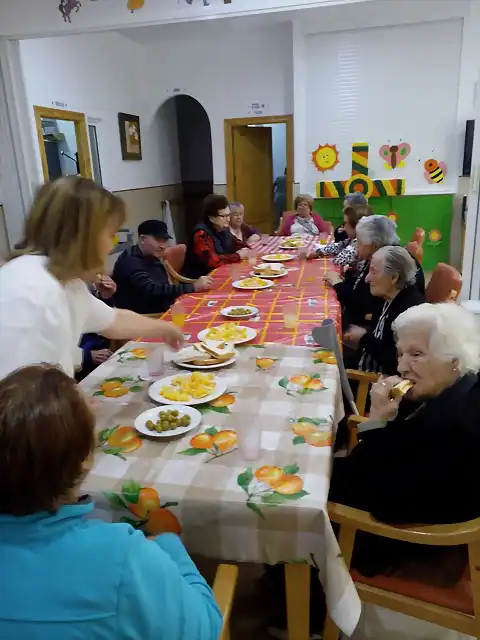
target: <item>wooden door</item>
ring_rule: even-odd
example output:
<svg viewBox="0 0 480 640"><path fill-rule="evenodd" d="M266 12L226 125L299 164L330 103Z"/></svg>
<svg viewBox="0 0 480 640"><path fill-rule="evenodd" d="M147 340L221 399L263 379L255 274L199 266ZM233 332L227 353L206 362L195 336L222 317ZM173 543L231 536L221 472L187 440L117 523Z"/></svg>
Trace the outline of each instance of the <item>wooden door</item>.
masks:
<svg viewBox="0 0 480 640"><path fill-rule="evenodd" d="M233 148L235 200L243 204L245 208L245 221L264 233L271 233L274 229L274 220L272 186L273 182L272 149L271 127L257 127L239 126L233 128Z"/></svg>

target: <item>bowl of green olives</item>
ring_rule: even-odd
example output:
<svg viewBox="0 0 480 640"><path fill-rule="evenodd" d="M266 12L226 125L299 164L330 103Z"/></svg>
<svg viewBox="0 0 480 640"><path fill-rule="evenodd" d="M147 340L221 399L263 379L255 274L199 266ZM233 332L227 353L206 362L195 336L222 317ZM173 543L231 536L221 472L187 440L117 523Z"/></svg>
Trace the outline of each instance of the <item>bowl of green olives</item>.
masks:
<svg viewBox="0 0 480 640"><path fill-rule="evenodd" d="M182 435L193 429L199 425L202 417L199 411L192 407L180 405L170 405L169 407L161 408L155 407L144 412L137 417L134 424L135 428L141 433L153 437L168 437Z"/></svg>

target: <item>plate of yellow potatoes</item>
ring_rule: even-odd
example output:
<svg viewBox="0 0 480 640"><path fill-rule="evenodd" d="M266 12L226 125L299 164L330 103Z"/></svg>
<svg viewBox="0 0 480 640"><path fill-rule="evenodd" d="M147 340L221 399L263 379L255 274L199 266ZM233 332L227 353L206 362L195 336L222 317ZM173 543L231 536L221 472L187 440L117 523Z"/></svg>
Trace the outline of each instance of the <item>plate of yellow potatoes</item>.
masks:
<svg viewBox="0 0 480 640"><path fill-rule="evenodd" d="M198 333L198 339L202 341L209 340L215 340L224 341L234 345L236 345L248 342L256 337L257 331L252 328L239 325L234 322L228 322L221 325L214 326L209 329L204 329Z"/></svg>
<svg viewBox="0 0 480 640"><path fill-rule="evenodd" d="M191 374L180 374L167 377L157 381L151 385L148 392L150 397L155 401L164 404L179 404L191 406L205 403L215 399L223 394L226 390L226 384L223 382L212 373L203 373L198 370Z"/></svg>
<svg viewBox="0 0 480 640"><path fill-rule="evenodd" d="M276 253L274 254L269 254L262 256L262 260L266 261L275 262L283 262L290 261L294 259L294 256L288 253Z"/></svg>
<svg viewBox="0 0 480 640"><path fill-rule="evenodd" d="M162 438L182 435L197 427L201 423L202 417L199 411L191 407L181 405L177 405L173 408L151 408L139 415L136 419L134 425L138 432L151 437Z"/></svg>
<svg viewBox="0 0 480 640"><path fill-rule="evenodd" d="M282 277L288 274L288 270L280 263L261 263L263 264L256 265L253 272L251 272L251 275L256 276L260 276L267 279L274 278Z"/></svg>
<svg viewBox="0 0 480 640"><path fill-rule="evenodd" d="M305 247L306 245L303 239L302 238L294 237L290 237L292 238L287 238L283 240L279 246L281 247L279 248L285 248L296 249Z"/></svg>
<svg viewBox="0 0 480 640"><path fill-rule="evenodd" d="M261 278L257 276L254 276L233 282L232 286L237 289L254 290L259 290L268 288L274 285L271 281Z"/></svg>

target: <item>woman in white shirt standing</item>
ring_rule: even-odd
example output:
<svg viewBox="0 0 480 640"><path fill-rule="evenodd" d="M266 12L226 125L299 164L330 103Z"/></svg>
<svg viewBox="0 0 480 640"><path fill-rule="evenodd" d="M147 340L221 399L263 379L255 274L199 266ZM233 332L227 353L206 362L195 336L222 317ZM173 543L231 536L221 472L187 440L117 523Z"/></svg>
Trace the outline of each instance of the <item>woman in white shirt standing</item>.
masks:
<svg viewBox="0 0 480 640"><path fill-rule="evenodd" d="M182 347L183 336L179 329L167 323L144 317L129 311L111 308L90 294L86 284L92 282L98 272L103 272L106 259L113 246L115 235L124 223L126 216L125 204L121 199L89 180L79 177L64 177L40 187L25 224L25 233L19 249L13 252L8 262L0 268L0 379L20 366L44 362L60 365L67 374L73 376L77 357L79 340L83 333L98 333L112 339L129 339L138 337L162 339L174 349Z"/></svg>

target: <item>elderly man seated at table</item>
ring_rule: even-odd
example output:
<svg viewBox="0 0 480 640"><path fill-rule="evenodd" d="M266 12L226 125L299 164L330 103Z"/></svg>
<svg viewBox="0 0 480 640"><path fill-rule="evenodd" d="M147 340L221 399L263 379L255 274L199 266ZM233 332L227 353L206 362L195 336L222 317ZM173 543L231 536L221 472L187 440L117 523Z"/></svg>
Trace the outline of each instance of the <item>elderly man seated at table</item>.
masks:
<svg viewBox="0 0 480 640"><path fill-rule="evenodd" d="M322 233L331 233L332 229L331 223L327 222L318 214L313 212L314 199L309 195L302 194L296 197L295 202L296 215L290 217L283 223L282 235L295 235L293 234L312 236L316 236Z"/></svg>
<svg viewBox="0 0 480 640"><path fill-rule="evenodd" d="M203 205L203 221L194 228L187 245L187 252L183 275L192 278L198 278L225 264L229 264L239 262L243 259L248 257L250 251L245 247L236 250L234 238L230 231L230 212L228 200L224 195L211 194L205 198Z"/></svg>
<svg viewBox="0 0 480 640"><path fill-rule="evenodd" d="M143 314L153 314L166 312L179 296L196 291L209 290L212 280L208 277L200 277L196 282L188 283L171 284L162 259L168 240L172 238L168 233L166 224L159 220L153 219L142 222L138 228L138 244L124 251L116 261L113 272L113 278L117 286L114 302L117 307L128 309Z"/></svg>
<svg viewBox="0 0 480 640"><path fill-rule="evenodd" d="M424 304L413 307L398 316L394 324L398 353L398 376L384 378L372 386L369 420L359 426L359 443L346 458L335 458L329 500L370 512L375 519L394 524L436 524L457 523L480 517L480 338L474 317L462 308L452 303ZM376 537L369 551L360 547L356 564L363 573L371 575L385 568L387 562L391 570L395 568L395 552L405 548L404 544L387 545L384 555ZM403 380L411 381L412 387L405 396L391 397L391 389ZM417 545L407 545L408 551Z"/></svg>
<svg viewBox="0 0 480 640"><path fill-rule="evenodd" d="M235 247L237 250L246 247L250 247L260 240L260 233L253 227L244 222L244 206L239 203L235 202L229 204L230 214L230 231L234 238Z"/></svg>
<svg viewBox="0 0 480 640"><path fill-rule="evenodd" d="M397 245L399 239L396 233L396 225L394 221L385 216L376 215L361 218L356 228L358 258L361 262L356 269L349 269L343 278L336 272L328 272L325 279L335 290L342 308L344 326L347 327L351 324L362 326L371 326L374 312L384 303L371 293L369 284L366 280L372 256L380 248L391 245ZM420 264L416 262L417 269L416 276L417 289L424 295L425 289L425 283L423 271Z"/></svg>
<svg viewBox="0 0 480 640"><path fill-rule="evenodd" d="M0 491L0 554L2 566L2 580L0 584L0 639L70 640L102 638L114 640L218 640L222 619L210 589L189 557L179 538L175 534L165 533L151 540L128 524L114 524L92 519L93 504L87 495L79 499L79 487L90 469L96 444L95 417L86 399L73 379L51 365L37 365L16 371L0 381L0 465L2 472Z"/></svg>
<svg viewBox="0 0 480 640"><path fill-rule="evenodd" d="M392 327L395 320L399 315L411 307L424 303L426 298L417 289L415 280L417 268L414 260L404 247L394 246L388 246L380 249L374 254L371 260L366 280L370 287L371 294L383 301L382 305L377 307L373 315L371 330L352 324L344 334L344 342L357 349L352 362L345 363L350 367L362 370L393 375L397 369L397 357L396 346Z"/></svg>

